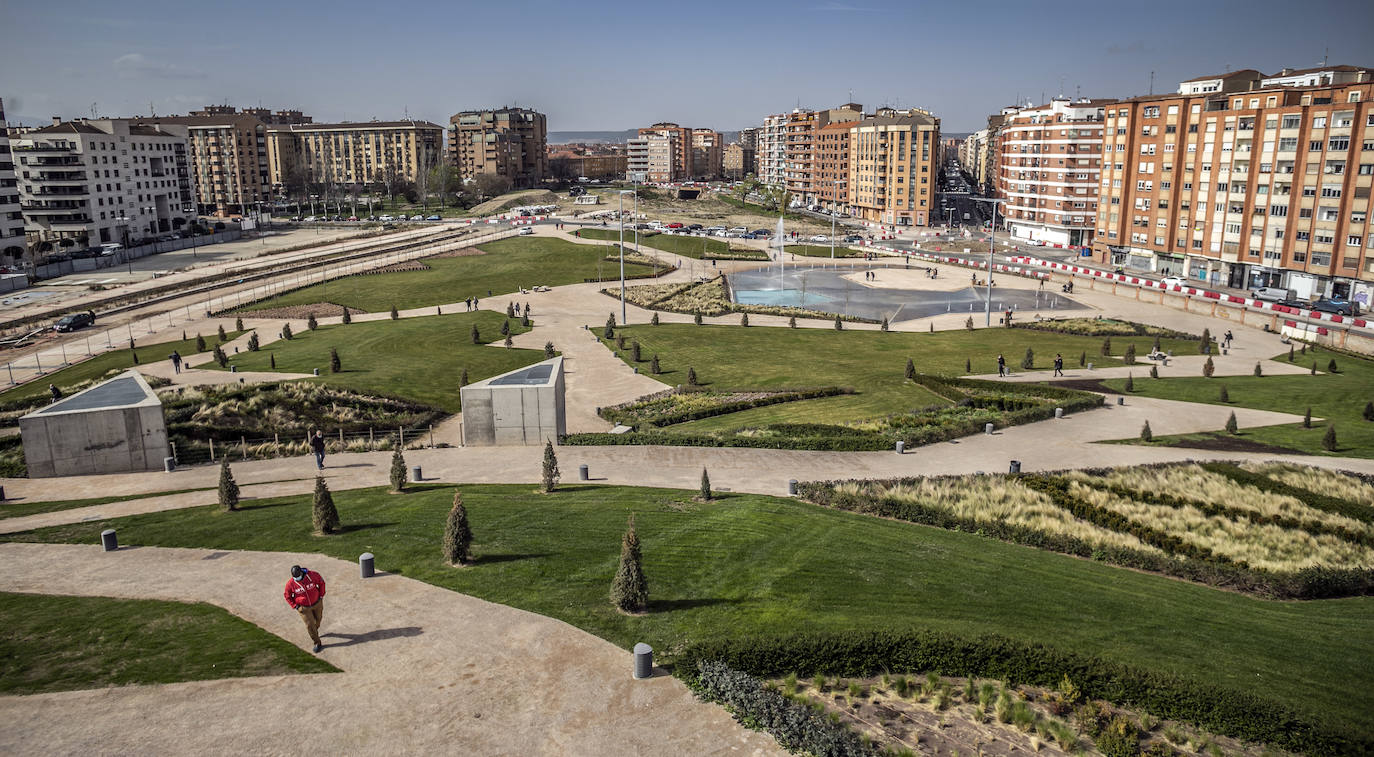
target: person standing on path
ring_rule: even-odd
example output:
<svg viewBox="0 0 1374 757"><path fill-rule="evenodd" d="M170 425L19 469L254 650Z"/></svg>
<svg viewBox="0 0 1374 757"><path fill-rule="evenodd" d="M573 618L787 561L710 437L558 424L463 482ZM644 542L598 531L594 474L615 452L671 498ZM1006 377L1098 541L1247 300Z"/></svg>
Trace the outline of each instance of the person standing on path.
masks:
<svg viewBox="0 0 1374 757"><path fill-rule="evenodd" d="M1225 333L1224 337L1225 339L1225 345L1228 349L1231 345L1233 338L1232 332L1228 329Z"/></svg>
<svg viewBox="0 0 1374 757"><path fill-rule="evenodd" d="M169 356L174 369L174 373L178 374L181 372L182 358L176 350Z"/></svg>
<svg viewBox="0 0 1374 757"><path fill-rule="evenodd" d="M1005 357L1000 353L997 358L999 377L1007 376Z"/></svg>
<svg viewBox="0 0 1374 757"><path fill-rule="evenodd" d="M55 403L62 399L63 395L60 389L59 389L52 383L50 383L48 388L51 396L51 402Z"/></svg>
<svg viewBox="0 0 1374 757"><path fill-rule="evenodd" d="M319 653L323 647L319 633L323 612L323 601L326 591L325 582L321 574L294 564L291 568L291 579L285 584L284 597L289 606L300 614L306 626L309 635L314 643L313 652Z"/></svg>
<svg viewBox="0 0 1374 757"><path fill-rule="evenodd" d="M323 462L325 455L325 441L322 435L322 431L317 429L314 436L310 440L310 445L315 456L317 464L317 469L323 469Z"/></svg>
<svg viewBox="0 0 1374 757"><path fill-rule="evenodd" d="M1062 370L1063 362L1062 354L1057 353L1054 362L1054 370L1053 377L1060 377L1064 375Z"/></svg>

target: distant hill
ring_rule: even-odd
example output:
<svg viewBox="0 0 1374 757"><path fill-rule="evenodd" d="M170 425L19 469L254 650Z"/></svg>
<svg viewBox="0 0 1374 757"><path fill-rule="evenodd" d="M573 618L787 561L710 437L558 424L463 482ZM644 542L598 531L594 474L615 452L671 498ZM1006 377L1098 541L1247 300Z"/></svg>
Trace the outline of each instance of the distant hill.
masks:
<svg viewBox="0 0 1374 757"><path fill-rule="evenodd" d="M628 129L621 131L561 131L549 132L547 138L548 143L553 144L584 143L593 144L623 144L637 135L637 129ZM723 131L722 135L726 144L738 140L739 131Z"/></svg>

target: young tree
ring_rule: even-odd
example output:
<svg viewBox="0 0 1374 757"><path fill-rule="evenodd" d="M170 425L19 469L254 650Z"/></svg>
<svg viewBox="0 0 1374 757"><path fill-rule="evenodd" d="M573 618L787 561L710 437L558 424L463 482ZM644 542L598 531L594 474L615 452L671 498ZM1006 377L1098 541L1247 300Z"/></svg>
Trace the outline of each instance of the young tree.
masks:
<svg viewBox="0 0 1374 757"><path fill-rule="evenodd" d="M1288 356L1289 362L1291 363L1295 362L1296 356L1293 345L1290 343L1290 350Z"/></svg>
<svg viewBox="0 0 1374 757"><path fill-rule="evenodd" d="M550 341L547 341L544 347L544 356L546 360L556 357L556 352L554 344Z"/></svg>
<svg viewBox="0 0 1374 757"><path fill-rule="evenodd" d="M396 320L400 317L396 307L393 304L390 308L389 315L391 320Z"/></svg>
<svg viewBox="0 0 1374 757"><path fill-rule="evenodd" d="M521 318L521 323L522 327L529 328L531 325L531 320L527 311Z"/></svg>
<svg viewBox="0 0 1374 757"><path fill-rule="evenodd" d="M1225 430L1230 434L1234 435L1238 433L1238 425L1235 413L1233 410L1227 420L1225 426Z"/></svg>
<svg viewBox="0 0 1374 757"><path fill-rule="evenodd" d="M1323 449L1330 452L1335 452L1338 448L1337 437L1334 424L1328 423L1322 442Z"/></svg>
<svg viewBox="0 0 1374 757"><path fill-rule="evenodd" d="M504 346L508 349L513 348L513 340L511 336L507 335L504 340Z"/></svg>
<svg viewBox="0 0 1374 757"><path fill-rule="evenodd" d="M251 352L255 352L260 350L260 340L255 330L250 335L247 342L247 349Z"/></svg>
<svg viewBox="0 0 1374 757"><path fill-rule="evenodd" d="M236 317L235 324L235 330L239 332L244 331L244 326L242 316Z"/></svg>
<svg viewBox="0 0 1374 757"><path fill-rule="evenodd" d="M647 581L643 572L640 545L635 528L634 517L632 514L627 525L627 530L622 539L622 551L618 569L613 581L610 593L610 598L614 606L623 612L632 613L642 612L647 608L648 598L648 590Z"/></svg>
<svg viewBox="0 0 1374 757"><path fill-rule="evenodd" d="M749 323L748 314L744 312L741 316L740 325L743 327L748 327Z"/></svg>
<svg viewBox="0 0 1374 757"><path fill-rule="evenodd" d="M1254 377L1261 377L1263 376L1261 363L1257 361L1254 368L1253 373Z"/></svg>
<svg viewBox="0 0 1374 757"><path fill-rule="evenodd" d="M1362 416L1364 420L1374 422L1374 402L1367 402L1367 403L1363 410Z"/></svg>
<svg viewBox="0 0 1374 757"><path fill-rule="evenodd" d="M225 368L228 366L229 358L220 345L216 345L213 352L213 357L216 363L220 365L221 368Z"/></svg>
<svg viewBox="0 0 1374 757"><path fill-rule="evenodd" d="M914 379L915 373L914 361L909 357L905 366L904 377L906 380L910 380Z"/></svg>
<svg viewBox="0 0 1374 757"><path fill-rule="evenodd" d="M1140 435L1141 441L1150 442L1153 440L1153 436L1148 419L1141 428Z"/></svg>
<svg viewBox="0 0 1374 757"><path fill-rule="evenodd" d="M1127 365L1134 365L1136 362L1136 350L1134 344L1129 344L1123 356L1123 362Z"/></svg>
<svg viewBox="0 0 1374 757"><path fill-rule="evenodd" d="M351 310L346 306L343 310L342 319L342 323L346 325L352 322L351 314Z"/></svg>
<svg viewBox="0 0 1374 757"><path fill-rule="evenodd" d="M541 492L547 494L555 491L560 475L557 460L551 440L546 442L542 464Z"/></svg>
<svg viewBox="0 0 1374 757"><path fill-rule="evenodd" d="M709 476L706 468L703 468L700 484L698 499L703 502L710 502L713 498Z"/></svg>
<svg viewBox="0 0 1374 757"><path fill-rule="evenodd" d="M340 373L342 370L341 361L336 348L331 347L330 352L330 369L331 373Z"/></svg>
<svg viewBox="0 0 1374 757"><path fill-rule="evenodd" d="M293 337L293 333L289 324L287 323L283 325L281 332L282 338L287 341L291 341Z"/></svg>
<svg viewBox="0 0 1374 757"><path fill-rule="evenodd" d="M965 328L969 331L974 331L974 323L972 317L967 317L965 323Z"/></svg>
<svg viewBox="0 0 1374 757"><path fill-rule="evenodd" d="M389 474L391 489L392 493L400 493L404 491L407 483L407 475L406 464L399 435L395 440Z"/></svg>
<svg viewBox="0 0 1374 757"><path fill-rule="evenodd" d="M1316 361L1313 361L1310 371L1310 375L1316 375L1317 371L1317 365Z"/></svg>
<svg viewBox="0 0 1374 757"><path fill-rule="evenodd" d="M513 302L508 302L506 310L506 315L507 319L515 317L515 306Z"/></svg>
<svg viewBox="0 0 1374 757"><path fill-rule="evenodd" d="M197 353L201 353L207 350L207 345L205 339L197 332L196 337L195 349Z"/></svg>
<svg viewBox="0 0 1374 757"><path fill-rule="evenodd" d="M698 386L698 378L694 368L689 366L687 373L687 382L689 386Z"/></svg>
<svg viewBox="0 0 1374 757"><path fill-rule="evenodd" d="M880 331L885 332L889 332L889 323L888 319L885 315L881 322L880 327Z"/></svg>
<svg viewBox="0 0 1374 757"><path fill-rule="evenodd" d="M470 563L471 559L470 548L472 540L472 533L470 528L466 509L463 504L460 490L455 492L453 504L447 519L444 535L443 548L445 561L451 565L465 565Z"/></svg>
<svg viewBox="0 0 1374 757"><path fill-rule="evenodd" d="M1034 364L1034 354L1032 348L1027 347L1021 363L1021 367L1026 370L1032 369Z"/></svg>
<svg viewBox="0 0 1374 757"><path fill-rule="evenodd" d="M656 312L654 312L651 318L650 324L653 326L656 326L660 324L659 318L659 314Z"/></svg>
<svg viewBox="0 0 1374 757"><path fill-rule="evenodd" d="M1301 427L1311 429L1311 410L1310 406L1306 408Z"/></svg>
<svg viewBox="0 0 1374 757"><path fill-rule="evenodd" d="M510 321L508 320L504 320L500 329L500 334L503 336L509 336L511 332Z"/></svg>
<svg viewBox="0 0 1374 757"><path fill-rule="evenodd" d="M789 328L793 328L793 329L797 328L796 316L790 316L788 323Z"/></svg>
<svg viewBox="0 0 1374 757"><path fill-rule="evenodd" d="M275 354L273 353L269 353L269 365L270 369L274 370L276 369Z"/></svg>
<svg viewBox="0 0 1374 757"><path fill-rule="evenodd" d="M222 458L218 488L218 501L221 508L226 511L236 511L239 501L239 488L234 479L230 468L228 455Z"/></svg>
<svg viewBox="0 0 1374 757"><path fill-rule="evenodd" d="M966 374L972 374L971 363L971 359L966 358L966 362L965 371Z"/></svg>
<svg viewBox="0 0 1374 757"><path fill-rule="evenodd" d="M603 331L603 338L608 340L613 338L615 335L615 331L616 323L614 315L610 314L607 319L605 327Z"/></svg>
<svg viewBox="0 0 1374 757"><path fill-rule="evenodd" d="M218 341L221 343L228 341L228 338L225 330L222 324L220 324L217 329Z"/></svg>
<svg viewBox="0 0 1374 757"><path fill-rule="evenodd" d="M656 353L651 358L650 370L652 375L660 375L661 371L659 359Z"/></svg>
<svg viewBox="0 0 1374 757"><path fill-rule="evenodd" d="M471 329L470 336L472 344L481 344L481 338L478 326L474 323Z"/></svg>
<svg viewBox="0 0 1374 757"><path fill-rule="evenodd" d="M469 382L468 370L465 367L462 371L460 378L460 388L467 385Z"/></svg>
<svg viewBox="0 0 1374 757"><path fill-rule="evenodd" d="M1332 358L1329 362L1327 369L1328 372L1334 374L1339 372L1336 361Z"/></svg>
<svg viewBox="0 0 1374 757"><path fill-rule="evenodd" d="M698 326L703 325L703 316L699 313L694 313L694 324Z"/></svg>
<svg viewBox="0 0 1374 757"><path fill-rule="evenodd" d="M1213 376L1215 368L1212 358L1208 356L1203 366L1203 370L1202 371L1204 376L1209 378Z"/></svg>
<svg viewBox="0 0 1374 757"><path fill-rule="evenodd" d="M626 338L625 334L621 333L616 335L615 340L616 348L619 350L624 350L626 347Z"/></svg>
<svg viewBox="0 0 1374 757"><path fill-rule="evenodd" d="M631 355L633 362L641 362L642 358L641 345L636 339L631 346Z"/></svg>
<svg viewBox="0 0 1374 757"><path fill-rule="evenodd" d="M307 318L307 329L314 332L318 327L318 322L313 312L309 312Z"/></svg>
<svg viewBox="0 0 1374 757"><path fill-rule="evenodd" d="M1219 401L1225 403L1229 403L1230 401L1228 390L1226 385L1223 384L1220 388L1219 395Z"/></svg>
<svg viewBox="0 0 1374 757"><path fill-rule="evenodd" d="M1086 367L1086 354L1085 350L1080 352L1080 357L1079 361L1080 367Z"/></svg>
<svg viewBox="0 0 1374 757"><path fill-rule="evenodd" d="M1201 337L1199 349L1199 352L1203 354L1210 354L1211 339L1210 330L1205 328Z"/></svg>
<svg viewBox="0 0 1374 757"><path fill-rule="evenodd" d="M1133 375L1129 374L1123 390L1127 392L1133 392L1135 391L1133 379Z"/></svg>
<svg viewBox="0 0 1374 757"><path fill-rule="evenodd" d="M1158 379L1159 377L1157 366L1152 365L1150 369L1150 377L1153 379Z"/></svg>
<svg viewBox="0 0 1374 757"><path fill-rule="evenodd" d="M1101 355L1106 356L1111 356L1111 337L1106 337L1103 342L1101 346Z"/></svg>
<svg viewBox="0 0 1374 757"><path fill-rule="evenodd" d="M329 489L322 476L317 476L313 497L312 518L315 533L323 535L337 533L340 529L340 519Z"/></svg>
<svg viewBox="0 0 1374 757"><path fill-rule="evenodd" d="M1157 334L1153 339L1151 352L1156 353L1161 352L1161 339Z"/></svg>
<svg viewBox="0 0 1374 757"><path fill-rule="evenodd" d="M840 315L836 314L834 321L834 328L838 331L843 330L843 326L842 321Z"/></svg>

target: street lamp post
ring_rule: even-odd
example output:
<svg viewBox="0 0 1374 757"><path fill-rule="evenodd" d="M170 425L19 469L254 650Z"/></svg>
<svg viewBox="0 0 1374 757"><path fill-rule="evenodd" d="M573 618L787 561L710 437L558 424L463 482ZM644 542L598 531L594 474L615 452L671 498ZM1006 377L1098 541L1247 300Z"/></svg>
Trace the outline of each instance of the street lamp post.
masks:
<svg viewBox="0 0 1374 757"><path fill-rule="evenodd" d="M990 227L989 254L987 272L986 303L985 307L986 315L986 326L990 327L991 311L991 297L993 262L995 247L995 232L997 209L998 205L1007 201L997 198L985 198L973 197L974 202L989 202L992 206L992 222Z"/></svg>
<svg viewBox="0 0 1374 757"><path fill-rule="evenodd" d="M625 275L624 262L624 233L623 196L627 193L635 195L634 190L621 190L618 192L619 198L619 257L620 279L620 296L622 313L621 320L621 325L625 325L627 320Z"/></svg>

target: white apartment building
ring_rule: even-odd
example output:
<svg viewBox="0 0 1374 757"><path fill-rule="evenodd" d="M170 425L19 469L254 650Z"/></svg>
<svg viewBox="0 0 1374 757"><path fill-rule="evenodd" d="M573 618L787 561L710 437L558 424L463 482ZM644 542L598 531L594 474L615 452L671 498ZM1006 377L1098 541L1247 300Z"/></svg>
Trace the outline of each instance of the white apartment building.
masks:
<svg viewBox="0 0 1374 757"><path fill-rule="evenodd" d="M14 163L8 136L2 100L0 100L0 262L11 264L22 258L25 251L24 224Z"/></svg>
<svg viewBox="0 0 1374 757"><path fill-rule="evenodd" d="M677 181L682 178L677 170L678 162L676 158L680 149L678 137L675 133L648 134L627 141L627 176L630 180L661 183Z"/></svg>
<svg viewBox="0 0 1374 757"><path fill-rule="evenodd" d="M1062 245L1085 246L1091 243L1096 223L1098 185L1102 171L1103 109L1108 100L1071 99L1061 96L1042 106L1025 108L1008 117L1000 132L998 144L996 180L998 196L1006 200L1003 210L1006 225L1015 238Z"/></svg>
<svg viewBox="0 0 1374 757"><path fill-rule="evenodd" d="M177 164L184 165L188 140L152 126L135 124L125 119L106 119L60 122L21 134L13 143L22 213L29 243L40 253L113 243L129 246L142 239L180 228L192 217L185 209L192 201Z"/></svg>
<svg viewBox="0 0 1374 757"><path fill-rule="evenodd" d="M761 183L771 186L783 186L786 182L786 150L788 114L776 114L765 117L763 126L757 133L757 149L756 154L757 166L756 177Z"/></svg>

